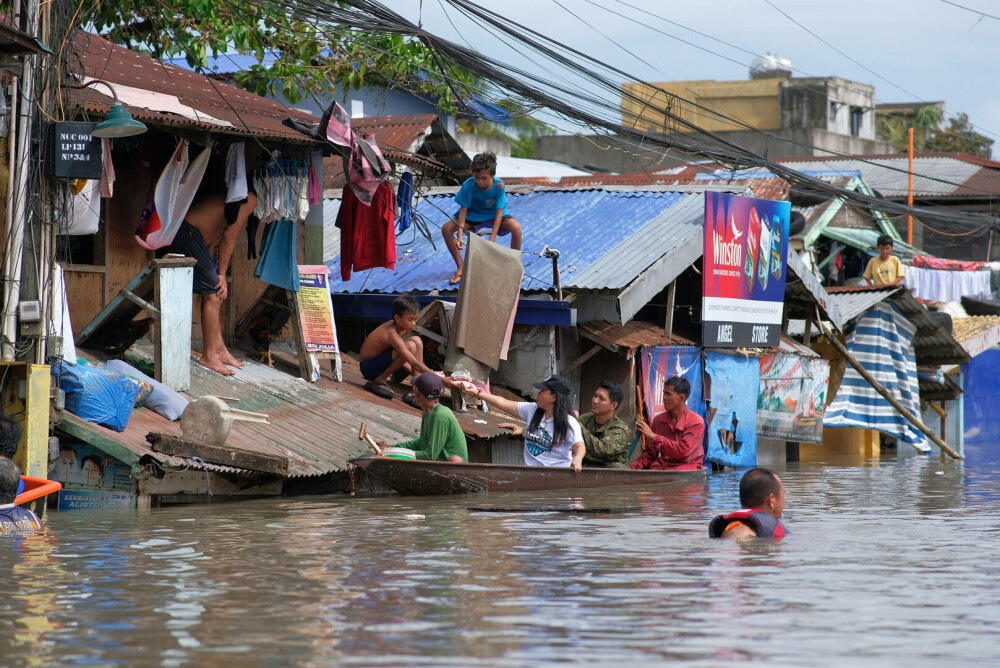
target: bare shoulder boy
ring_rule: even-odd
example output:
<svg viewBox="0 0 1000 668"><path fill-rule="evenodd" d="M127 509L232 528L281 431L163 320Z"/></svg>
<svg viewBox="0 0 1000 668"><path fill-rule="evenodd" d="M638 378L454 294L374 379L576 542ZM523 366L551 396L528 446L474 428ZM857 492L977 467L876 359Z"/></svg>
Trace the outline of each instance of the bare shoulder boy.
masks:
<svg viewBox="0 0 1000 668"><path fill-rule="evenodd" d="M405 368L413 377L431 370L423 364L423 344L419 336L411 333L416 323L420 308L416 300L408 296L401 296L393 302L393 320L383 323L368 335L361 348L360 355L360 368L363 376L366 380L365 389L383 398L392 399L395 395L386 383L389 377L400 368ZM417 408L416 400L412 394L406 394L402 401Z"/></svg>

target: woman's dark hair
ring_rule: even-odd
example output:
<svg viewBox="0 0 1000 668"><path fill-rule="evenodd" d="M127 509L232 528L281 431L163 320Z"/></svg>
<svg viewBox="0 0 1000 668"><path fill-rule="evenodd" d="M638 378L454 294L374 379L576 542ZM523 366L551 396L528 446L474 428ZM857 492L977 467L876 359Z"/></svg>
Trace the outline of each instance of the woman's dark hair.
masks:
<svg viewBox="0 0 1000 668"><path fill-rule="evenodd" d="M80 463L81 471L85 462L91 461L95 463L101 473L103 474L104 465L100 457L96 455L92 454L83 457Z"/></svg>
<svg viewBox="0 0 1000 668"><path fill-rule="evenodd" d="M564 440L569 431L570 396L562 393L553 392L555 399L553 410L553 445L558 441ZM535 431L544 418L544 410L537 407L529 424L528 431Z"/></svg>

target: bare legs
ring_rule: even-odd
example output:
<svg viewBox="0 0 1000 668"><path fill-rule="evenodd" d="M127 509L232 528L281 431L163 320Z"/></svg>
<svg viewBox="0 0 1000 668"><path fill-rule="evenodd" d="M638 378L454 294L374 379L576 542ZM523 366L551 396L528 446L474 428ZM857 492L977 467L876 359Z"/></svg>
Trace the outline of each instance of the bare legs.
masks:
<svg viewBox="0 0 1000 668"><path fill-rule="evenodd" d="M455 284L459 282L462 276L463 262L461 252L465 244L459 244L456 234L459 230L458 220L453 219L442 226L442 234L446 245L458 269L451 278L450 283ZM510 248L514 250L520 250L522 242L522 229L520 223L512 217L507 217L502 221L498 232L509 233L510 239Z"/></svg>
<svg viewBox="0 0 1000 668"><path fill-rule="evenodd" d="M375 378L375 382L385 382L397 370L404 367L412 374L413 371L410 364L406 362L404 358L394 351L394 357L392 362L380 375ZM423 348L422 341L419 336L414 335L403 341L409 352L419 361L423 362Z"/></svg>
<svg viewBox="0 0 1000 668"><path fill-rule="evenodd" d="M238 368L242 367L247 363L234 358L224 344L221 329L220 311L223 300L215 294L201 294L201 321L203 337L203 353L199 361L202 365L222 375L231 376L236 373L226 365Z"/></svg>

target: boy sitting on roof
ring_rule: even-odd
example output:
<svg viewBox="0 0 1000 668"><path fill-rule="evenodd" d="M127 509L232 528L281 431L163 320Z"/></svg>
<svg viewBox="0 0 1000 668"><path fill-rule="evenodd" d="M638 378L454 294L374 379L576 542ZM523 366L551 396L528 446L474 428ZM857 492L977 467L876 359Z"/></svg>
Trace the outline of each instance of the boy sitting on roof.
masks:
<svg viewBox="0 0 1000 668"><path fill-rule="evenodd" d="M419 336L411 333L416 324L420 308L419 303L410 296L400 296L393 303L393 320L385 322L368 335L360 349L360 370L366 381L364 389L386 399L392 399L395 395L385 382L397 370L403 368L414 376L431 370L423 364L423 344ZM413 394L406 394L403 398L404 402L416 408L420 408ZM404 341L403 336L407 334L411 335Z"/></svg>
<svg viewBox="0 0 1000 668"><path fill-rule="evenodd" d="M496 156L491 152L479 153L473 158L471 166L473 177L466 180L455 197L455 201L460 207L454 218L442 226L442 235L458 269L448 282L453 285L459 283L462 277L463 263L460 251L464 248L463 233L467 230L474 234L489 226L491 230L489 241L495 242L498 235L511 237L510 248L516 250L521 250L521 225L507 212L507 201L504 182L496 178Z"/></svg>
<svg viewBox="0 0 1000 668"><path fill-rule="evenodd" d="M435 372L427 372L417 377L413 384L416 400L422 412L421 426L419 438L396 444L396 447L408 448L414 450L416 459L462 463L468 460L466 438L453 412L438 402L444 382ZM388 447L387 443L379 442L380 447Z"/></svg>
<svg viewBox="0 0 1000 668"><path fill-rule="evenodd" d="M869 285L885 287L896 285L904 280L904 270L898 257L891 255L894 240L888 235L881 235L877 240L879 256L870 259L863 274Z"/></svg>

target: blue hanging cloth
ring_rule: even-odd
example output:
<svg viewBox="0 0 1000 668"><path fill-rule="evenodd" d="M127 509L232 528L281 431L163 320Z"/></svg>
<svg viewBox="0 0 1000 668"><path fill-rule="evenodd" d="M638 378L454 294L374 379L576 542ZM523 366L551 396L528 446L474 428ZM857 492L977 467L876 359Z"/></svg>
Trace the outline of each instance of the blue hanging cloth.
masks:
<svg viewBox="0 0 1000 668"><path fill-rule="evenodd" d="M266 224L260 250L260 258L254 272L255 276L264 282L297 292L300 290L299 276L296 255L296 227L293 221L286 219L279 219Z"/></svg>
<svg viewBox="0 0 1000 668"><path fill-rule="evenodd" d="M402 232L409 228L412 223L413 217L413 208L412 199L414 194L413 183L413 177L411 172L405 172L402 176L398 187L397 196L397 201L399 205L399 214L397 221L398 231Z"/></svg>

